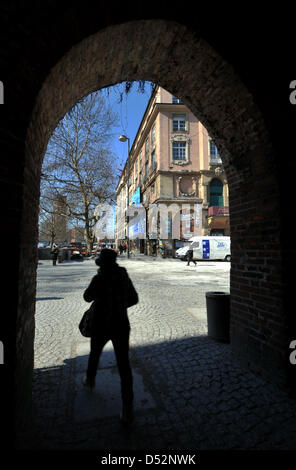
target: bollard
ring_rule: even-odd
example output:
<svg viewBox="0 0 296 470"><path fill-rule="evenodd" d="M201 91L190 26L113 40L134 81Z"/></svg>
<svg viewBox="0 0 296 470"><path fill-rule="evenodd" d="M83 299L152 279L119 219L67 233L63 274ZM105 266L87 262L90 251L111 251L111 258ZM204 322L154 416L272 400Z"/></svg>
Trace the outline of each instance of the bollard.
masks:
<svg viewBox="0 0 296 470"><path fill-rule="evenodd" d="M230 343L230 294L223 292L207 292L206 295L207 315L208 329L208 336L211 338L221 342Z"/></svg>

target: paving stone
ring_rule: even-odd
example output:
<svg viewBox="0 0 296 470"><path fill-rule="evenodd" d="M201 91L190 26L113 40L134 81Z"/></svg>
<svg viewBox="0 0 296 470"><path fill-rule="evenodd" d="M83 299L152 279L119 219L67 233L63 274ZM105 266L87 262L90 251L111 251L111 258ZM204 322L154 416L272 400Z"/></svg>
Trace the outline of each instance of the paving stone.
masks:
<svg viewBox="0 0 296 470"><path fill-rule="evenodd" d="M39 266L36 309L35 363L33 387L33 404L35 419L35 430L23 443L24 448L47 449L100 449L109 448L128 449L191 448L196 445L198 449L268 448L289 449L295 447L296 423L296 401L288 398L287 394L242 367L236 360L227 344L218 343L208 338L205 317L205 291L214 290L218 280L223 279L229 286L229 263L220 263L211 270L203 289L196 289L198 277L186 278L186 268L176 260L151 261L140 259L127 260L123 258L118 262L126 267L139 293L140 303L128 310L131 326L130 354L135 384L135 421L130 434L125 435L118 421L120 406L120 384L112 343L107 344L102 354L95 393L88 393L80 384L86 369L89 351L89 341L80 335L77 324L88 305L82 298L83 290L97 270L93 260L58 265L56 269L44 262ZM174 269L178 282L171 283Z"/></svg>

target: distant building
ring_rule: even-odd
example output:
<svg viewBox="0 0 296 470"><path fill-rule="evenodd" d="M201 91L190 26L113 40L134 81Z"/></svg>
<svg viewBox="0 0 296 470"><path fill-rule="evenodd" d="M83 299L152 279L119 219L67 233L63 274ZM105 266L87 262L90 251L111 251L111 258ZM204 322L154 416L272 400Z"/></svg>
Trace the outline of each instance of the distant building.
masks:
<svg viewBox="0 0 296 470"><path fill-rule="evenodd" d="M129 224L130 250L148 254L165 252L169 257L193 235L229 235L228 187L226 177L217 148L204 126L181 101L162 88L157 86L151 97L129 154L129 165L126 163L117 187L117 204L116 239L118 244L127 237L127 220ZM129 178L129 206L141 204L147 220L135 216L127 219L125 211L127 203L127 182ZM155 212L155 208L167 207L166 220L162 219L159 210ZM176 229L179 229L179 236L175 237ZM162 230L165 224L167 235Z"/></svg>
<svg viewBox="0 0 296 470"><path fill-rule="evenodd" d="M84 228L80 226L81 227L77 226L70 229L67 234L67 242L69 243L73 243L77 242L82 243L80 242L85 242L84 235Z"/></svg>

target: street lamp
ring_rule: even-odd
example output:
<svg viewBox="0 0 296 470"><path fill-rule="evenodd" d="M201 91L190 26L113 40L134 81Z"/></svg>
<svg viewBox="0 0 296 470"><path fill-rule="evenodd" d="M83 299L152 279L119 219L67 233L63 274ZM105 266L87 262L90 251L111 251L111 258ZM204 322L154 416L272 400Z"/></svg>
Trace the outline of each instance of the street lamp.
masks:
<svg viewBox="0 0 296 470"><path fill-rule="evenodd" d="M127 192L126 202L127 230L127 255L128 259L130 256L130 252L129 233L129 219L127 213L128 215L129 199L129 186L130 166L129 156L130 152L130 138L124 135L120 135L118 139L122 142L124 142L128 141L128 148L127 167Z"/></svg>

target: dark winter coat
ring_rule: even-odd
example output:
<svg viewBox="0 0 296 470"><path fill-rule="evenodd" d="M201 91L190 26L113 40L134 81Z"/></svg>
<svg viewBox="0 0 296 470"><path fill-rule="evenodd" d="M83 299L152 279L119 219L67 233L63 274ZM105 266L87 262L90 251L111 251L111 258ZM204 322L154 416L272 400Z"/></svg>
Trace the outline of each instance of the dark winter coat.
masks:
<svg viewBox="0 0 296 470"><path fill-rule="evenodd" d="M85 301L90 302L94 301L95 315L94 319L93 332L103 329L111 332L130 327L127 312L127 308L138 302L138 295L128 274L125 268L121 267L115 262L111 267L101 267L91 281L83 296Z"/></svg>
<svg viewBox="0 0 296 470"><path fill-rule="evenodd" d="M193 259L193 249L189 249L187 252L187 258L188 260Z"/></svg>
<svg viewBox="0 0 296 470"><path fill-rule="evenodd" d="M58 248L56 248L51 251L51 255L53 260L57 260L59 252Z"/></svg>

